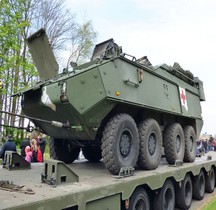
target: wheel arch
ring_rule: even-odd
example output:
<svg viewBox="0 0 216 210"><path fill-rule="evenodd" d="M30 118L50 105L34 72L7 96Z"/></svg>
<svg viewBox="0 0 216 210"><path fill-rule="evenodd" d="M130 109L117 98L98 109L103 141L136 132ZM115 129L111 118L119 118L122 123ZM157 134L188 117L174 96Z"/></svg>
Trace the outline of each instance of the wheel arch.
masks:
<svg viewBox="0 0 216 210"><path fill-rule="evenodd" d="M136 184L138 185L134 185L131 187L128 186L126 191L123 191L121 194L122 201L123 201L130 198L135 190L139 188L141 188L145 189L148 195L151 195L148 197L152 196L153 190L147 185L149 184L144 183L146 184L140 184L142 185Z"/></svg>

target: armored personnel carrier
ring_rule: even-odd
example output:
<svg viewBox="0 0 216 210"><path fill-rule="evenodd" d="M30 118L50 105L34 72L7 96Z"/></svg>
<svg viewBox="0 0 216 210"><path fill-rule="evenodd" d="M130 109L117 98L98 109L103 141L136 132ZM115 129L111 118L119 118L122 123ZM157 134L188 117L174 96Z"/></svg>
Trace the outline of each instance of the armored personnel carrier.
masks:
<svg viewBox="0 0 216 210"><path fill-rule="evenodd" d="M200 133L203 124L200 101L204 101L205 97L202 82L189 71L184 70L177 62L172 66L164 64L153 66L145 55L139 59L122 52L121 48L111 39L96 45L90 62L80 65L73 64L73 71L64 70L62 74L58 74L58 66L44 30L42 29L28 38L28 44L35 64L40 74L41 82L21 93L22 97L22 110L25 115L39 118L44 120L32 120L37 127L50 137L50 152L52 158L64 161L66 163L71 163L78 158L81 148L85 158L90 161L96 162L102 159L106 168L113 174L118 174L121 168L134 167L150 170L158 167L162 154L164 154L168 163L173 165L177 161L193 162L196 156L196 140Z"/></svg>

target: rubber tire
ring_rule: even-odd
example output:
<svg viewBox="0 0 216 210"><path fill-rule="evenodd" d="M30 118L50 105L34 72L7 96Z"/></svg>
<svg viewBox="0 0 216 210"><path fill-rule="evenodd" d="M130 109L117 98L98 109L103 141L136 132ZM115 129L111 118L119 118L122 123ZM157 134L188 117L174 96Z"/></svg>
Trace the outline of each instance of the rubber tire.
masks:
<svg viewBox="0 0 216 210"><path fill-rule="evenodd" d="M185 142L183 130L180 124L176 123L172 123L165 131L164 140L164 150L166 159L168 163L172 165L176 163L174 162L177 160L183 161L185 149ZM180 139L180 147L179 151L177 151L176 146L176 140L178 136Z"/></svg>
<svg viewBox="0 0 216 210"><path fill-rule="evenodd" d="M201 170L199 174L200 175L195 176L193 179L193 198L197 200L202 200L204 196L205 192L205 176L203 171Z"/></svg>
<svg viewBox="0 0 216 210"><path fill-rule="evenodd" d="M193 127L189 125L184 128L185 143L185 147L184 162L194 162L194 161L196 157L196 138L197 140L196 134Z"/></svg>
<svg viewBox="0 0 216 210"><path fill-rule="evenodd" d="M157 168L160 163L162 152L162 136L160 128L156 120L149 118L140 123L138 128L140 141L140 147L138 161L137 163L140 169L144 169L151 170ZM150 153L149 148L149 140L152 134L154 139L156 139L156 146L155 150L153 154Z"/></svg>
<svg viewBox="0 0 216 210"><path fill-rule="evenodd" d="M169 180L166 180L163 186L154 197L153 208L155 210L161 210L174 209L175 207L175 192L174 185L172 181L168 179Z"/></svg>
<svg viewBox="0 0 216 210"><path fill-rule="evenodd" d="M88 161L93 162L98 162L102 159L101 148L97 146L86 146L82 148L82 151L84 156Z"/></svg>
<svg viewBox="0 0 216 210"><path fill-rule="evenodd" d="M129 201L129 206L128 210L150 210L150 204L149 197L145 189L140 187L138 187L133 193L130 198Z"/></svg>
<svg viewBox="0 0 216 210"><path fill-rule="evenodd" d="M191 178L189 174L186 174L185 178L184 179L181 183L181 186L178 185L176 188L176 195L179 197L176 197L176 206L180 209L185 209L185 210L190 208L192 201L193 193L192 182Z"/></svg>
<svg viewBox="0 0 216 210"><path fill-rule="evenodd" d="M210 193L212 193L214 191L215 185L215 172L213 168L211 168L211 170L205 174L205 192Z"/></svg>
<svg viewBox="0 0 216 210"><path fill-rule="evenodd" d="M49 140L50 154L50 158L62 161L67 164L71 163L78 158L80 151L80 147L74 145L69 141L71 140L65 140L55 139L51 137Z"/></svg>
<svg viewBox="0 0 216 210"><path fill-rule="evenodd" d="M117 115L110 119L106 125L105 126L102 137L102 155L105 166L112 174L117 175L122 167L126 167L130 166L135 167L138 159L139 145L139 141L138 130L135 122L131 116L127 114L117 114ZM131 145L130 143L128 150L129 150L128 154L124 157L121 153L120 149L121 149L120 141L123 133L129 134L131 138L130 141Z"/></svg>

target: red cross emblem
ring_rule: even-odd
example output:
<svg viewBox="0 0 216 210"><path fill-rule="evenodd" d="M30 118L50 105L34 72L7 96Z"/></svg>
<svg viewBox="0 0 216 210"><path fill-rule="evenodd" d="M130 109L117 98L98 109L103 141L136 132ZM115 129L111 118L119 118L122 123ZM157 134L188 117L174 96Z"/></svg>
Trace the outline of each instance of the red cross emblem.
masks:
<svg viewBox="0 0 216 210"><path fill-rule="evenodd" d="M186 111L188 111L187 101L185 89L180 87L179 86L179 91L180 95L181 105L185 107Z"/></svg>
<svg viewBox="0 0 216 210"><path fill-rule="evenodd" d="M182 88L181 91L180 96L183 102L183 104L185 104L186 98L185 92Z"/></svg>

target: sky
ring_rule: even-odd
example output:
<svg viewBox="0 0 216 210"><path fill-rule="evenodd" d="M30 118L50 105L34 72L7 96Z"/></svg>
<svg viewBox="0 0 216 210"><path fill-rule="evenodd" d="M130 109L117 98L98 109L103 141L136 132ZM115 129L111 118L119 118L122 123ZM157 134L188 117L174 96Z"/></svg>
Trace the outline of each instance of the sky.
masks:
<svg viewBox="0 0 216 210"><path fill-rule="evenodd" d="M123 52L134 56L137 58L147 55L151 63L154 65L165 63L172 66L174 62L178 62L185 70L189 70L204 83L204 88L206 101L201 102L204 125L201 133L216 134L216 90L216 11L216 0L90 0L67 0L68 9L76 15L77 22L81 24L87 20L91 20L94 28L98 35L97 39L97 43L113 38L117 44L123 48Z"/></svg>

